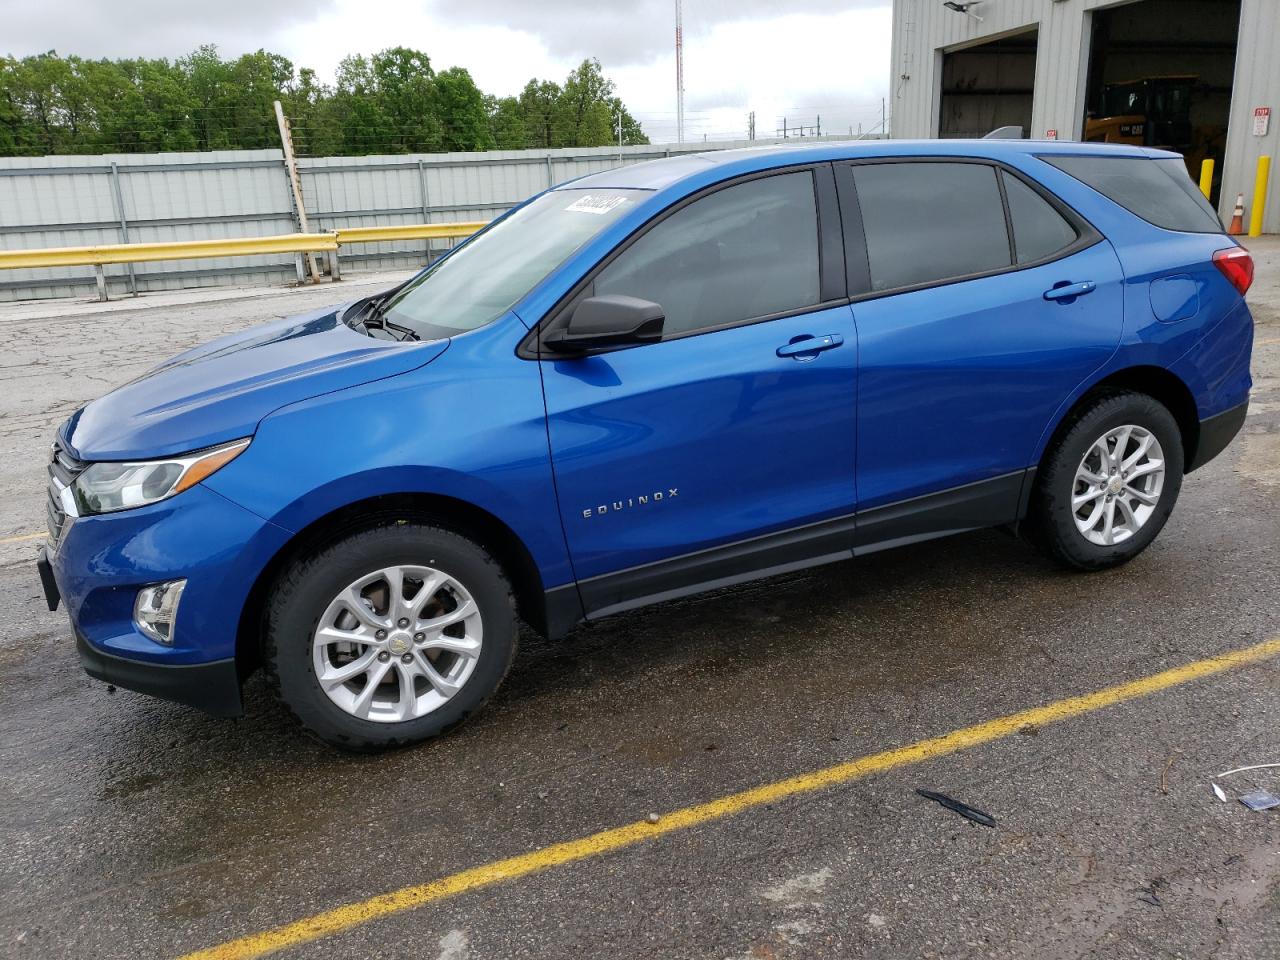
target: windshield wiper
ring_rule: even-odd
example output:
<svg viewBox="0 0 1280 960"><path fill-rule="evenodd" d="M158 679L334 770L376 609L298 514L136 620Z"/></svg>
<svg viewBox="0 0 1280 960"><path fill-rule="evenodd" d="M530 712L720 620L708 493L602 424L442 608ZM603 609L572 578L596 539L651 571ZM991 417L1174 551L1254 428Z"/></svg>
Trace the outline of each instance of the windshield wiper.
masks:
<svg viewBox="0 0 1280 960"><path fill-rule="evenodd" d="M373 298L366 302L348 322L355 329L373 337L372 329L384 331L392 339L402 342L410 340L418 341L422 338L411 328L389 321L383 313L395 289Z"/></svg>

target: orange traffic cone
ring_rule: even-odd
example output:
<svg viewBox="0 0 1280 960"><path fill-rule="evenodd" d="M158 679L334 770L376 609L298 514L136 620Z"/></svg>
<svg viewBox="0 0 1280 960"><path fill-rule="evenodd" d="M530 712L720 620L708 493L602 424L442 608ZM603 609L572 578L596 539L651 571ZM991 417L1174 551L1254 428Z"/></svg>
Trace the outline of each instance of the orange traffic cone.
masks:
<svg viewBox="0 0 1280 960"><path fill-rule="evenodd" d="M1238 194L1231 222L1228 230L1228 234L1234 236L1242 235L1244 231L1243 221L1244 209L1244 198L1242 193Z"/></svg>

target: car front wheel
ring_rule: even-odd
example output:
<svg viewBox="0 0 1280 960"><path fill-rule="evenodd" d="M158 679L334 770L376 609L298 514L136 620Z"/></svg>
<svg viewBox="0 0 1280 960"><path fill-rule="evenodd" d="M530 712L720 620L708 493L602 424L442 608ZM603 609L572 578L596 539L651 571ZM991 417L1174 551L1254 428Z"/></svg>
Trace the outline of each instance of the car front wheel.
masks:
<svg viewBox="0 0 1280 960"><path fill-rule="evenodd" d="M452 532L426 525L402 523L362 531L294 564L279 581L270 603L265 653L268 675L282 700L313 735L343 749L369 751L418 742L450 730L480 708L502 681L514 656L517 631L513 594L501 569L480 546Z"/></svg>
<svg viewBox="0 0 1280 960"><path fill-rule="evenodd" d="M1116 391L1099 394L1079 409L1042 464L1031 509L1033 529L1050 556L1067 565L1082 570L1100 570L1127 562L1145 549L1157 536L1172 511L1179 493L1183 474L1184 454L1179 427L1167 408L1146 394Z"/></svg>

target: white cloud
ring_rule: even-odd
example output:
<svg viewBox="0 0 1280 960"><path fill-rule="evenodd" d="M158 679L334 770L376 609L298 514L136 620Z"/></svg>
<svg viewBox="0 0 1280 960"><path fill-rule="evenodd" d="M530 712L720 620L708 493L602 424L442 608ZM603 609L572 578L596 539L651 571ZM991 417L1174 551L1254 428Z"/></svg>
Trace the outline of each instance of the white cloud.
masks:
<svg viewBox="0 0 1280 960"><path fill-rule="evenodd" d="M226 56L266 47L331 79L341 57L402 44L427 51L436 67L464 66L487 93L516 94L531 77L560 81L583 57L596 56L617 85L619 94L655 140L673 140L676 132L672 0L636 0L624 6L585 0L317 0L306 4L275 0L221 0L216 4L191 4L162 0L53 0L40 4L17 0L0 0L0 22L6 23L0 51L21 55L52 49L94 57L179 56L204 43L217 43ZM891 8L889 0L799 0L783 5L770 0L684 0L686 119L688 140L745 135L748 111L755 110L758 136L770 136L782 117L811 128L820 116L825 133L878 124L880 100L888 85Z"/></svg>
<svg viewBox="0 0 1280 960"><path fill-rule="evenodd" d="M748 111L755 110L758 137L770 136L784 116L790 125L815 126L820 118L824 134L879 123L880 99L888 87L890 8L874 9L856 9L834 14L798 14L722 23L686 40L685 59L686 130L689 139L712 139L746 132ZM651 135L671 140L675 125L674 53L667 53L651 63L606 71L617 83L624 102L641 117Z"/></svg>
<svg viewBox="0 0 1280 960"><path fill-rule="evenodd" d="M98 58L147 57L178 57L206 43L217 43L238 54L267 45L267 39L300 23L324 18L333 0L317 0L305 5L286 0L220 0L216 3L167 0L0 0L0 54L26 55L55 50L62 54Z"/></svg>

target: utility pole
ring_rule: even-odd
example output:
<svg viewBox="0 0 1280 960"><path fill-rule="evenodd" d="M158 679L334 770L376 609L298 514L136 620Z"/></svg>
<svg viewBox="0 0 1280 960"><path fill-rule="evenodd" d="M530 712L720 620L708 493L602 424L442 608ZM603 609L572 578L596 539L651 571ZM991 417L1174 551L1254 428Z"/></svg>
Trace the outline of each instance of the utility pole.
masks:
<svg viewBox="0 0 1280 960"><path fill-rule="evenodd" d="M618 159L620 165L623 161L623 131L622 108L620 103L616 118L618 142Z"/></svg>
<svg viewBox="0 0 1280 960"><path fill-rule="evenodd" d="M286 169L298 217L299 226L302 233L310 233L309 224L303 200L300 179L298 172L289 123L283 112L281 102L277 100L273 103L279 130ZM320 280L320 271L314 253L307 253L306 258L313 283ZM299 269L300 280L305 279Z"/></svg>
<svg viewBox="0 0 1280 960"><path fill-rule="evenodd" d="M817 115L816 122L816 136L821 138L821 120L820 115Z"/></svg>
<svg viewBox="0 0 1280 960"><path fill-rule="evenodd" d="M880 127L881 133L880 135L882 139L887 137L886 118L885 100L882 96L882 119Z"/></svg>
<svg viewBox="0 0 1280 960"><path fill-rule="evenodd" d="M748 119L748 139L754 141L756 137L756 120L755 111L750 111Z"/></svg>
<svg viewBox="0 0 1280 960"><path fill-rule="evenodd" d="M675 18L676 22L675 33L676 67L677 109L677 135L678 143L684 143L684 97L683 72L682 0L675 0Z"/></svg>

